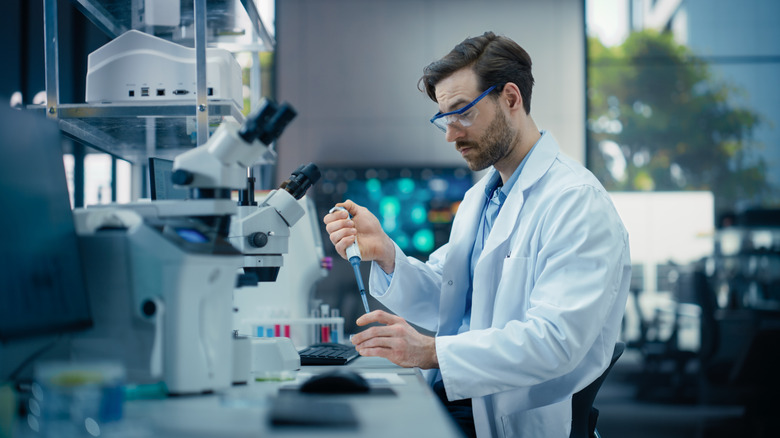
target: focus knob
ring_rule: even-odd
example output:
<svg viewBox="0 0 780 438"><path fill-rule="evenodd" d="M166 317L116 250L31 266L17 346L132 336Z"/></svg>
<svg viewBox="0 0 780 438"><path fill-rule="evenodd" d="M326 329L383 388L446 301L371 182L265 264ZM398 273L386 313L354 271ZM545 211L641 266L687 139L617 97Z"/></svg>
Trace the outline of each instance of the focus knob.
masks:
<svg viewBox="0 0 780 438"><path fill-rule="evenodd" d="M261 248L265 246L268 242L268 235L262 232L258 232L252 234L249 238L250 245L257 248Z"/></svg>
<svg viewBox="0 0 780 438"><path fill-rule="evenodd" d="M179 185L187 185L193 182L194 176L191 172L183 169L179 169L172 173L171 179L174 184Z"/></svg>

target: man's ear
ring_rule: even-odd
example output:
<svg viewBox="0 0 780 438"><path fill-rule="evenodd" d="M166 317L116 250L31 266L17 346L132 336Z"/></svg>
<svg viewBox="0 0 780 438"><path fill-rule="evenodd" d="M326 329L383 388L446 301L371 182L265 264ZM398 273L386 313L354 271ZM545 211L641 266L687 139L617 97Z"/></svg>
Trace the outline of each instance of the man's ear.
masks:
<svg viewBox="0 0 780 438"><path fill-rule="evenodd" d="M509 82L505 84L500 98L504 100L507 104L511 112L515 110L520 109L524 111L523 103L523 99L519 89L516 84Z"/></svg>

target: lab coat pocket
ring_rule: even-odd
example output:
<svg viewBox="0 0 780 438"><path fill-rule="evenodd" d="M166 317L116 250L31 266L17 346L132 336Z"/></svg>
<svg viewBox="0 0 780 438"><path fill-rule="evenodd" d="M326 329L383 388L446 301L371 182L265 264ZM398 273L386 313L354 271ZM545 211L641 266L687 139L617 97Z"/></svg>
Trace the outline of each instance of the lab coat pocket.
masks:
<svg viewBox="0 0 780 438"><path fill-rule="evenodd" d="M512 281L516 279L514 278L522 274L522 278L527 278L527 274L530 267L531 257L507 257L503 259L502 278L502 282L505 280Z"/></svg>

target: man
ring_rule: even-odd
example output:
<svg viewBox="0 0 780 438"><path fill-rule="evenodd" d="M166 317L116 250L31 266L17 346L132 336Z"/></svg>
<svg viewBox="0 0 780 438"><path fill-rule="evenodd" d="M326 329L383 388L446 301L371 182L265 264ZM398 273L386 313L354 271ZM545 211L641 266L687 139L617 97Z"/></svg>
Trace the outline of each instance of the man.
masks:
<svg viewBox="0 0 780 438"><path fill-rule="evenodd" d="M489 33L465 40L440 60L426 67L420 82L431 99L438 103L439 113L431 120L455 146L473 171L491 168L466 194L454 220L449 242L434 252L426 263L409 257L382 231L379 221L368 210L349 201L339 204L349 212L336 211L323 218L331 239L341 256L356 237L364 260L371 260L370 293L397 315L376 310L357 319L358 326L377 323L352 338L362 356L382 356L403 367L420 367L466 433L483 437L568 437L571 426L571 395L591 383L606 369L618 336L630 279L629 238L604 188L588 170L562 154L552 135L538 129L530 115L532 80L530 56L512 40ZM437 334L434 338L417 332L407 321Z"/></svg>

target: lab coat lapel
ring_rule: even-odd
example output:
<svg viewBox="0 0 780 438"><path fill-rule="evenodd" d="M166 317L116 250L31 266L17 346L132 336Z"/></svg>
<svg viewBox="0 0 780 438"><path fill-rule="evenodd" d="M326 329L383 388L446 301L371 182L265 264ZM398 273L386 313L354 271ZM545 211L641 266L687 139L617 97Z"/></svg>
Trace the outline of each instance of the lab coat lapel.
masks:
<svg viewBox="0 0 780 438"><path fill-rule="evenodd" d="M491 258L491 254L504 242L508 240L515 228L518 217L524 201L524 196L522 190L517 190L514 186L504 203L495 221L490 234L486 242L481 256L480 261L484 258Z"/></svg>
<svg viewBox="0 0 780 438"><path fill-rule="evenodd" d="M550 133L545 132L539 141L532 150L524 167L500 211L493 226L491 233L486 242L480 260L491 257L491 253L494 251L512 236L515 230L524 201L524 192L538 181L548 170L554 161L559 151L557 143Z"/></svg>
<svg viewBox="0 0 780 438"><path fill-rule="evenodd" d="M524 231L515 229L519 226L521 212L525 199L524 193L545 174L553 163L559 151L558 145L549 133L545 133L540 141L533 149L522 171L504 203L498 215L475 268L474 279L475 290L472 299L472 308L471 329L478 329L490 327L494 308L498 303L494 303L500 277L503 259L510 256L511 248L507 248L513 236Z"/></svg>
<svg viewBox="0 0 780 438"><path fill-rule="evenodd" d="M505 245L516 226L519 213L523 203L523 195L521 191L515 192L514 187L501 209L488 239L475 267L474 276L474 289L472 297L472 309L470 325L471 329L481 329L490 327L493 317L494 307L498 303L494 303L502 268L503 259L507 256L509 250Z"/></svg>
<svg viewBox="0 0 780 438"><path fill-rule="evenodd" d="M486 178L482 178L465 195L456 215L450 236L447 258L442 275L442 292L440 302L439 334L444 335L455 334L460 327L465 310L466 297L469 283L471 253L477 232L485 190Z"/></svg>

